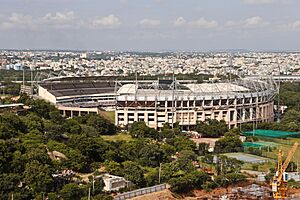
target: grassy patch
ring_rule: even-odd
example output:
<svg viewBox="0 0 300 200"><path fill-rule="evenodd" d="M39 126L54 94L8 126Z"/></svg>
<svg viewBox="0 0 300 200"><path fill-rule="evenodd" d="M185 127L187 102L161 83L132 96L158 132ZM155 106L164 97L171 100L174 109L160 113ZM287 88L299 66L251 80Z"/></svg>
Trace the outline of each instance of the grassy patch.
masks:
<svg viewBox="0 0 300 200"><path fill-rule="evenodd" d="M112 122L113 123L115 123L115 111L100 111L100 115L105 118Z"/></svg>
<svg viewBox="0 0 300 200"><path fill-rule="evenodd" d="M130 135L122 133L114 135L105 135L101 136L104 140L109 141L130 141L134 139L130 136Z"/></svg>
<svg viewBox="0 0 300 200"><path fill-rule="evenodd" d="M278 144L277 148L269 152L267 151L263 151L262 153L264 154L261 154L265 157L271 158L277 160L278 156L278 150L281 148L284 154L284 158L285 158L295 142L298 142L300 145L300 138L288 138L286 139L275 139L271 142L274 142ZM296 162L300 161L300 147L298 147L292 159L292 160Z"/></svg>

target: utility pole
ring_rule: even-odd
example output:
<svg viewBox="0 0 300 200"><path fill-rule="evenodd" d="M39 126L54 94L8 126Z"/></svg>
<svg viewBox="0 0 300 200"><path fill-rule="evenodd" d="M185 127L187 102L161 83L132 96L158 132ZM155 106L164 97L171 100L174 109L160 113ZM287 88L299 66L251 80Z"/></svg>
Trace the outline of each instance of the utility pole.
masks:
<svg viewBox="0 0 300 200"><path fill-rule="evenodd" d="M174 134L174 110L175 104L174 106L175 102L174 100L175 96L175 86L176 88L175 83L176 85L175 80L174 69L174 65L173 68L173 78L172 76L173 80L172 86L173 84L172 89L172 129Z"/></svg>
<svg viewBox="0 0 300 200"><path fill-rule="evenodd" d="M277 57L277 61L279 72L278 83L278 92L277 107L277 123L281 122L280 121L280 102L279 104L280 100L280 81L281 83L280 78L281 73L280 70L281 71L278 59Z"/></svg>
<svg viewBox="0 0 300 200"><path fill-rule="evenodd" d="M94 189L95 185L94 183L95 183L94 175L92 175L92 193L94 193Z"/></svg>
<svg viewBox="0 0 300 200"><path fill-rule="evenodd" d="M160 163L159 170L159 183L161 183L161 169L162 163Z"/></svg>
<svg viewBox="0 0 300 200"><path fill-rule="evenodd" d="M88 200L90 200L91 192L91 188L89 186L88 196Z"/></svg>

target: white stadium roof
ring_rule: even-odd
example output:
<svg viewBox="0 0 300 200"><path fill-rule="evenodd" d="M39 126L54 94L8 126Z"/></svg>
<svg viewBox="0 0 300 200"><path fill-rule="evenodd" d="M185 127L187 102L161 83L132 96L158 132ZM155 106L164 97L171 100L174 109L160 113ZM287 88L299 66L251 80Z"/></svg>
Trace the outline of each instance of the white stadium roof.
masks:
<svg viewBox="0 0 300 200"><path fill-rule="evenodd" d="M230 83L203 83L201 84L185 84L185 86L189 88L192 92L198 93L200 92L209 93L213 93L236 92L244 92L249 91L249 89L245 87Z"/></svg>

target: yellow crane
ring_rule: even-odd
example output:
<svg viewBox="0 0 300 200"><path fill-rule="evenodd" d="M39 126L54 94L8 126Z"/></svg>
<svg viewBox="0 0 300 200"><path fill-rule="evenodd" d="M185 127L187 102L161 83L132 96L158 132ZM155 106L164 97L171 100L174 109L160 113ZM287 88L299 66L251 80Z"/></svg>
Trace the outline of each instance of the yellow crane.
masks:
<svg viewBox="0 0 300 200"><path fill-rule="evenodd" d="M274 199L283 199L287 198L287 173L285 172L298 146L298 143L296 142L291 149L288 154L286 159L283 164L282 162L283 154L282 150L279 150L278 157L278 163L277 170L274 176L272 183L271 183L273 195Z"/></svg>

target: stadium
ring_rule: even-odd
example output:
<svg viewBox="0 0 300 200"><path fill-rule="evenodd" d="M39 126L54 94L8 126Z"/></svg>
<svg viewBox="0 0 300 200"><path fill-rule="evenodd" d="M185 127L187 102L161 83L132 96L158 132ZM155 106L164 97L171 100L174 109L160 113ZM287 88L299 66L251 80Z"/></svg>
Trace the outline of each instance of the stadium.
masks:
<svg viewBox="0 0 300 200"><path fill-rule="evenodd" d="M154 81L149 84L125 84L117 91L116 100L116 125L125 126L136 121L144 121L149 126L158 129L162 127L164 123L172 124L176 122L185 129L189 128L196 125L197 121L204 121L210 119L224 120L230 128L237 127L239 123L254 122L266 122L273 121L274 117L274 98L277 92L276 85L272 80L264 82L245 79L238 79L231 82L224 82L194 83L181 83L175 80L162 80Z"/></svg>
<svg viewBox="0 0 300 200"><path fill-rule="evenodd" d="M115 124L121 127L125 127L131 124L135 121L144 121L148 126L159 130L165 122L173 125L176 121L183 129L187 130L196 125L198 121L204 121L210 119L223 120L228 124L229 128L237 127L240 123L257 122L269 122L274 120L274 98L278 90L276 83L271 79L262 81L243 78L230 81L224 81L214 80L203 83L198 83L193 80L156 80L146 81L137 80L119 81L115 78L106 78L96 81L91 81L85 82L75 81L66 83L62 81L39 84L39 97L47 100L57 105L64 115L70 117L86 113L109 109L115 111Z"/></svg>

